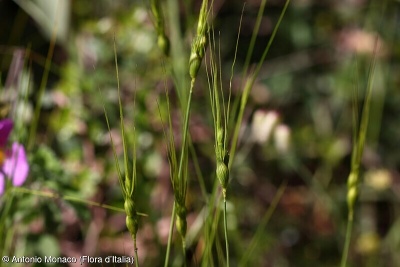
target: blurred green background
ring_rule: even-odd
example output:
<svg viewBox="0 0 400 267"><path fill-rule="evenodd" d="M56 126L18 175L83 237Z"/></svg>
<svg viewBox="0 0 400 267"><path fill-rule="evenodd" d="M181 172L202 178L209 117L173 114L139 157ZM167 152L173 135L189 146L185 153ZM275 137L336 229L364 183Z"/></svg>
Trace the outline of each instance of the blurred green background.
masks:
<svg viewBox="0 0 400 267"><path fill-rule="evenodd" d="M362 165L362 179L348 266L400 266L399 176L400 146L400 63L400 2L392 0L382 1L352 0L332 1L298 0L291 3L250 96L247 107L236 160L232 168L228 208L232 266L237 266L281 183L287 181L288 185L268 225L258 233L260 241L248 266L338 266L342 252L347 215L346 202L346 180L349 173L352 142L354 99L361 111L371 61L375 54L377 61L374 77L370 124ZM113 46L115 39L125 123L130 134L135 123L137 134L138 191L137 208L149 216L141 218L138 236L139 257L143 266L159 266L163 264L173 200L162 123L166 121L165 87L169 90L173 104L172 116L177 142L180 142L181 113L173 83L165 68L168 61L159 50L148 2L144 1L33 0L21 1L0 1L0 43L1 103L11 105L11 114L16 122L20 141L28 145L33 111L40 102L40 116L34 143L28 147L31 169L26 188L86 199L118 207L123 204L103 108L107 110L118 155L122 156L122 144L119 131L118 96ZM133 245L125 226L125 214L74 202L42 197L33 194L17 194L15 203L15 236L11 246L17 255L94 256L127 255ZM242 15L243 1L214 0L214 28L221 44L221 66L225 88L228 88L241 15L242 20L232 87L232 101L240 97L242 70L260 4L259 0L247 1ZM208 194L212 189L214 174L212 119L209 104L206 72L203 64L195 89L190 131ZM258 62L284 5L284 1L270 0L267 5L251 62ZM181 30L188 53L201 1L180 1ZM205 204L193 163L187 203L189 228L193 226ZM39 90L52 34L55 29L57 39L42 102L38 101ZM195 236L188 247L190 260L194 267L201 259L202 237ZM179 237L172 252L173 260L180 257ZM218 242L223 243L222 231Z"/></svg>

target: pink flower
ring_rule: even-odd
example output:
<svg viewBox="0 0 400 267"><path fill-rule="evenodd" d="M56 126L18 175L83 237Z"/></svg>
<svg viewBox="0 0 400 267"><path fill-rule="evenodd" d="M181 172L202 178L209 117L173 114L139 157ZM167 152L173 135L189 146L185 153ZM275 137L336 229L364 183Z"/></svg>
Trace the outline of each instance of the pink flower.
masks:
<svg viewBox="0 0 400 267"><path fill-rule="evenodd" d="M8 141L9 135L13 127L13 122L9 119L4 119L0 121L0 195L4 194L5 186L5 177L11 180L14 186L21 186L25 181L28 175L29 170L29 166L24 148L21 144L14 142L9 150L6 146Z"/></svg>

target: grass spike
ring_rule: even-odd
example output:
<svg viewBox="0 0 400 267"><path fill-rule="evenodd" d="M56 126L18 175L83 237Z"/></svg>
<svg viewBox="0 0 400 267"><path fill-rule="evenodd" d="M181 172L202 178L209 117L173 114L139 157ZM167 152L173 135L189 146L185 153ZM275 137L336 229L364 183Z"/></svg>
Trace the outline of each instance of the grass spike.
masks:
<svg viewBox="0 0 400 267"><path fill-rule="evenodd" d="M368 73L368 79L365 98L362 111L361 118L360 126L358 127L357 138L353 145L351 168L347 183L347 196L348 218L346 229L346 234L345 243L341 263L341 267L347 267L347 260L350 247L351 236L352 232L352 228L354 220L354 208L359 192L358 186L359 182L359 173L361 161L366 140L367 128L368 130L369 116L370 108L372 96L372 92L373 76L375 68L377 54L378 48L378 37L376 39L373 57Z"/></svg>

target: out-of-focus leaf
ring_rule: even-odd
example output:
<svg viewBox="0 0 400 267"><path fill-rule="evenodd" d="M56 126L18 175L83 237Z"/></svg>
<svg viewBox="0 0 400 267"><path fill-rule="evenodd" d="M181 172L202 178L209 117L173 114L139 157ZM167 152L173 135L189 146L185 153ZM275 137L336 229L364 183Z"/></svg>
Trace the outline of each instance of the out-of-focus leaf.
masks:
<svg viewBox="0 0 400 267"><path fill-rule="evenodd" d="M42 235L39 240L38 244L37 245L37 251L41 256L45 256L50 257L48 256L56 257L60 255L60 249L58 243L58 242L54 236L48 235Z"/></svg>
<svg viewBox="0 0 400 267"><path fill-rule="evenodd" d="M45 36L50 39L52 35L53 28L56 24L56 29L57 41L62 43L66 42L69 29L70 13L70 7L71 5L70 0L14 0L39 26Z"/></svg>

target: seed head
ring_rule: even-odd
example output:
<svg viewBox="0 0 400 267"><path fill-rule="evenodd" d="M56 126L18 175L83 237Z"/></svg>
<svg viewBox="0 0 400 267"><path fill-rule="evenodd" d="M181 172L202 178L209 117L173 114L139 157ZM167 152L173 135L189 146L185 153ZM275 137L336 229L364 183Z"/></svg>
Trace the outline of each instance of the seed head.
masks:
<svg viewBox="0 0 400 267"><path fill-rule="evenodd" d="M177 212L176 227L181 236L184 237L186 236L187 227L186 214L186 207L177 203L176 204Z"/></svg>
<svg viewBox="0 0 400 267"><path fill-rule="evenodd" d="M124 208L127 215L127 216L132 217L136 216L136 211L135 202L131 199L126 199L124 203Z"/></svg>
<svg viewBox="0 0 400 267"><path fill-rule="evenodd" d="M353 187L357 186L358 180L358 174L357 176L356 172L352 171L349 176L348 178L347 185L349 189Z"/></svg>
<svg viewBox="0 0 400 267"><path fill-rule="evenodd" d="M208 12L208 0L203 0L202 5L200 10L199 19L197 27L197 34L193 41L191 51L189 62L189 73L191 78L194 79L196 78L203 58L205 53L208 42L208 32L207 34L208 28L207 22Z"/></svg>
<svg viewBox="0 0 400 267"><path fill-rule="evenodd" d="M201 60L198 56L197 54L193 54L192 52L191 57L189 63L189 72L191 79L195 79L196 78L201 65Z"/></svg>
<svg viewBox="0 0 400 267"><path fill-rule="evenodd" d="M132 238L135 239L136 239L136 235L138 230L138 222L136 217L133 218L133 217L126 216L126 224L128 229L130 233Z"/></svg>
<svg viewBox="0 0 400 267"><path fill-rule="evenodd" d="M224 190L225 188L226 190L229 179L229 170L227 166L223 161L219 160L217 160L217 162L216 175L219 180L221 185Z"/></svg>
<svg viewBox="0 0 400 267"><path fill-rule="evenodd" d="M169 39L163 34L161 35L159 35L158 38L157 42L158 46L163 52L167 57L169 55L170 45Z"/></svg>
<svg viewBox="0 0 400 267"><path fill-rule="evenodd" d="M162 12L160 2L159 0L151 0L151 9L154 19L155 26L158 36L157 44L162 51L167 57L169 54L169 48L170 48L169 44L169 40L165 33L165 29L163 13Z"/></svg>
<svg viewBox="0 0 400 267"><path fill-rule="evenodd" d="M136 234L138 230L138 225L137 214L136 210L135 203L132 199L128 198L126 198L124 203L124 207L126 214L126 224L129 231L133 239L137 238L136 237Z"/></svg>
<svg viewBox="0 0 400 267"><path fill-rule="evenodd" d="M353 210L354 205L358 195L358 189L357 187L353 187L348 189L347 198L347 203L349 210Z"/></svg>

